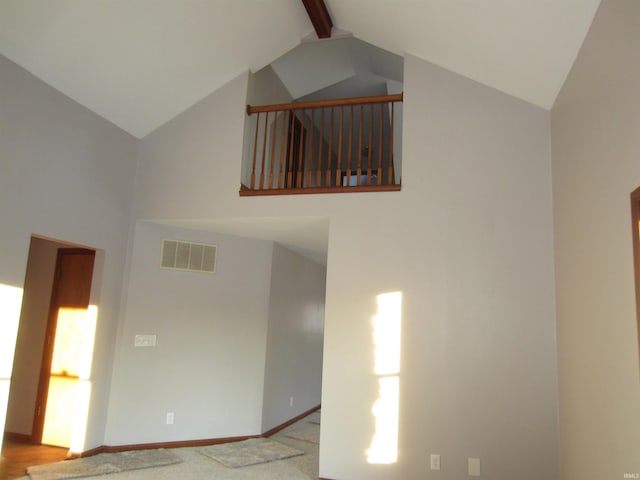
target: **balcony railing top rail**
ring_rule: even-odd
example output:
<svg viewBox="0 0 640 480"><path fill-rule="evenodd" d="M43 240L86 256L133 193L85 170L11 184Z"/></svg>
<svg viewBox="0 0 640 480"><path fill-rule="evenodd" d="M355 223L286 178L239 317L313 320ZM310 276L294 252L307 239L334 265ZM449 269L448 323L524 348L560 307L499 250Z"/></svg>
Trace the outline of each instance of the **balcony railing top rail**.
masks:
<svg viewBox="0 0 640 480"><path fill-rule="evenodd" d="M394 143L394 138L400 138L400 123L396 118L395 104L403 101L403 93L391 95L255 106L247 105L249 137L252 142L246 150L240 196L367 191L396 191L401 189L401 180L397 172L400 158L398 145Z"/></svg>
<svg viewBox="0 0 640 480"><path fill-rule="evenodd" d="M395 102L403 102L403 93L379 96L370 96L356 97L341 99L336 99L300 102L295 102L278 104L254 106L247 105L247 114L251 115L255 113L268 112L309 109L357 105L376 104Z"/></svg>

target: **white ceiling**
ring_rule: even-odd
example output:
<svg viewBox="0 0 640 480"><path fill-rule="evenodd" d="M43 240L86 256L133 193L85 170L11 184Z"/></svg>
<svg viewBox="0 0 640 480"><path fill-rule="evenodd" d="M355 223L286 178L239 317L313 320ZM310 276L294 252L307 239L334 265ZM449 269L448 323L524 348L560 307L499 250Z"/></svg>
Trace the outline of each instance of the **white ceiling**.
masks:
<svg viewBox="0 0 640 480"><path fill-rule="evenodd" d="M60 91L137 137L141 138L247 69L258 70L296 46L313 30L300 0L0 0L0 52ZM336 27L374 45L400 55L409 53L547 109L551 107L585 36L600 0L325 0Z"/></svg>
<svg viewBox="0 0 640 480"><path fill-rule="evenodd" d="M257 71L315 35L301 0L0 0L0 53L71 98L140 139L246 70ZM600 0L325 0L337 31L350 32L359 39L401 56L408 53L547 109L551 108L588 30ZM167 223L178 226L276 241L317 261L326 262L329 224L326 218L293 218L193 220Z"/></svg>

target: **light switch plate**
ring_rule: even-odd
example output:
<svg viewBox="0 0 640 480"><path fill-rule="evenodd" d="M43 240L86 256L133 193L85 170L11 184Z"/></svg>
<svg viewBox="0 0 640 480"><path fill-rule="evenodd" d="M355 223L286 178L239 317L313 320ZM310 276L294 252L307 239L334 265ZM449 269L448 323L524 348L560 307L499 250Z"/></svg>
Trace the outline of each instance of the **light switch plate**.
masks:
<svg viewBox="0 0 640 480"><path fill-rule="evenodd" d="M137 334L134 338L134 347L155 347L157 343L157 335L153 334Z"/></svg>
<svg viewBox="0 0 640 480"><path fill-rule="evenodd" d="M439 471L441 467L440 466L440 455L438 454L431 454L430 457L430 469Z"/></svg>

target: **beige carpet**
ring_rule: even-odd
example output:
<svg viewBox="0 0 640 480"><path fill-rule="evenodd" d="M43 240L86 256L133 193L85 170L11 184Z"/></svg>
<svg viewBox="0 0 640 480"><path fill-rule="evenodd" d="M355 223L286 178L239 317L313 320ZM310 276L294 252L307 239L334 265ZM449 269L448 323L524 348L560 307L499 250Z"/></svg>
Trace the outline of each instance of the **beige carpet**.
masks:
<svg viewBox="0 0 640 480"><path fill-rule="evenodd" d="M285 445L276 441L265 438L256 438L243 441L217 445L202 448L200 452L210 458L219 462L228 467L235 468L243 467L280 460L300 455L304 455L304 451Z"/></svg>
<svg viewBox="0 0 640 480"><path fill-rule="evenodd" d="M286 433L286 437L294 439L319 444L320 426L315 424L309 423L309 424L297 429L294 429Z"/></svg>
<svg viewBox="0 0 640 480"><path fill-rule="evenodd" d="M287 437L290 433L302 429L307 426L309 421L320 422L320 412L316 412L269 438L291 447L304 452L304 455L299 455L285 459L238 468L230 468L203 455L200 451L203 447L176 448L167 450L177 456L182 462L160 467L124 471L107 475L103 477L93 477L93 479L118 480L198 480L206 479L217 480L314 480L318 478L319 444ZM17 480L30 480L30 476L24 476ZM88 460L95 457L88 457L80 460Z"/></svg>
<svg viewBox="0 0 640 480"><path fill-rule="evenodd" d="M105 453L82 459L62 461L51 464L28 467L27 472L32 480L59 480L80 478L128 471L169 465L182 462L180 458L170 451L162 449L133 451L117 453Z"/></svg>

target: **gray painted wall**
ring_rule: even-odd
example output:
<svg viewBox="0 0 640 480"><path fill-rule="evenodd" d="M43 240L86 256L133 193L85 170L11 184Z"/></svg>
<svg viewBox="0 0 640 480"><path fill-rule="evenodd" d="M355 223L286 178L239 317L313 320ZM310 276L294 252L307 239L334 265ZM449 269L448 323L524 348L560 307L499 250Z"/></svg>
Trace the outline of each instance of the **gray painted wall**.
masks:
<svg viewBox="0 0 640 480"><path fill-rule="evenodd" d="M260 433L263 393L271 268L272 243L139 222L135 226L126 304L123 312L112 385L106 444L119 445L250 435ZM161 240L165 238L217 245L216 274L209 274L160 269ZM134 347L135 334L156 334L157 347ZM175 413L175 424L166 425L166 415L169 411Z"/></svg>
<svg viewBox="0 0 640 480"><path fill-rule="evenodd" d="M0 177L0 217L3 223L0 233L0 284L23 289L31 234L104 250L105 256L96 259L96 272L101 278L94 278L92 298L99 308L92 377L91 418L84 447L89 449L104 443L104 431L124 261L126 255L133 182L138 143L134 138L48 86L0 55L0 159L2 170ZM0 368L0 425L4 424L6 401L11 370L11 356L4 366L4 351ZM13 312L4 311L0 331L3 342L14 345L15 333L10 343L5 334L7 327L18 323L19 309Z"/></svg>
<svg viewBox="0 0 640 480"><path fill-rule="evenodd" d="M121 317L113 385L108 381L129 223L133 161L139 148L134 219L200 219L233 217L328 216L330 221L325 320L320 475L335 478L460 478L466 475L466 457L481 457L483 475L494 480L557 478L557 401L549 125L549 113L408 55L405 60L405 89L402 193L259 198L238 197L248 73L239 77L139 142L72 102L4 59L0 59L3 81L0 91L0 153L9 173L0 177L0 213L8 226L0 232L3 247L0 283L22 287L31 232L105 249L99 312L90 428L86 448L105 443L134 443L167 435L163 414L170 408L177 414L172 439L243 433L261 428L260 413L239 419L239 408L222 404L233 420L225 422L215 415L198 424L185 408L205 409L198 396L186 397L184 391L204 392L207 401L216 397L210 383L204 381L213 327L205 310L211 291L190 281L194 291L183 291L188 310L148 289L156 282L166 294L172 283L151 269L151 253L161 234L139 220L131 231L130 272L126 309ZM372 326L378 294L402 291L401 344L397 461L388 465L369 464L366 454L377 426L372 409L378 397ZM169 341L159 358L131 347L132 335L140 328L158 328L159 347ZM241 330L257 348L266 348L267 319L243 318ZM258 359L252 355L238 365L252 376L250 406L262 405ZM443 470L436 475L427 469L427 454L442 454ZM271 259L255 259L258 274L270 279ZM152 392L175 391L169 399L150 396L148 391L132 396L145 383ZM184 317L193 322L189 330L170 323ZM124 424L152 425L149 435ZM268 294L261 289L254 303L266 305ZM188 364L199 365L194 372L185 372L186 356L193 354ZM107 435L103 434L107 401L109 410ZM236 380L231 373L224 390Z"/></svg>
<svg viewBox="0 0 640 480"><path fill-rule="evenodd" d="M557 479L557 397L549 113L408 55L405 59L405 87L403 159L403 190L397 193L256 198L238 197L237 189L240 167L233 159L241 159L248 75L240 76L142 141L134 211L137 219L189 219L290 216L329 216L330 222L325 320L320 475L333 478L460 478L467 475L467 457L481 457L483 476L496 479ZM387 466L368 463L366 454L376 428L372 408L378 396L377 377L373 370L372 318L376 313L376 295L397 291L403 293L399 406L398 461ZM427 454L441 453L444 469L436 475L428 470Z"/></svg>
<svg viewBox="0 0 640 480"><path fill-rule="evenodd" d="M271 242L205 232L140 221L135 227L127 286L127 297L122 317L113 376L106 444L117 445L231 437L259 434L319 404L322 361L322 335L325 268ZM160 269L161 239L172 239L217 245L216 274L209 274ZM157 335L157 347L133 347L136 334ZM166 415L169 411L175 415L174 425L166 425ZM294 406L289 408L289 396L294 396ZM286 398L286 409L282 411L281 398Z"/></svg>
<svg viewBox="0 0 640 480"><path fill-rule="evenodd" d="M635 0L603 0L589 33L552 111L553 178L559 371L561 478L565 480L594 480L640 473L640 380L634 288L630 203L629 193L640 186L640 65L637 60L640 49L640 3Z"/></svg>
<svg viewBox="0 0 640 480"><path fill-rule="evenodd" d="M279 245L274 243L270 287L269 322L268 326L263 406L262 413L262 432L267 431L320 404L322 377L322 353L323 345L326 268Z"/></svg>

